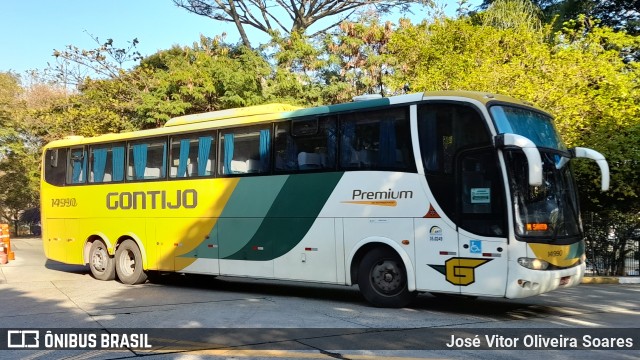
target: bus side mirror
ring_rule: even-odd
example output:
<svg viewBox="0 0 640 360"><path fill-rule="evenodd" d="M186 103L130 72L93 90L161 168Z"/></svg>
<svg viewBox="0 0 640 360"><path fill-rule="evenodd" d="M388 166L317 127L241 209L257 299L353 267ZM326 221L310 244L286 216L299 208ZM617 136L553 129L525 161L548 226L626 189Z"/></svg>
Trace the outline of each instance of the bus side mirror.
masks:
<svg viewBox="0 0 640 360"><path fill-rule="evenodd" d="M530 186L542 186L542 162L538 148L531 140L523 136L509 133L496 135L494 138L494 144L496 148L515 147L521 149L527 158L529 183Z"/></svg>
<svg viewBox="0 0 640 360"><path fill-rule="evenodd" d="M606 192L609 188L610 180L610 174L608 164L604 156L600 153L592 149L579 147L575 147L574 149L570 149L575 158L587 158L591 159L595 161L599 167L601 172L601 190Z"/></svg>

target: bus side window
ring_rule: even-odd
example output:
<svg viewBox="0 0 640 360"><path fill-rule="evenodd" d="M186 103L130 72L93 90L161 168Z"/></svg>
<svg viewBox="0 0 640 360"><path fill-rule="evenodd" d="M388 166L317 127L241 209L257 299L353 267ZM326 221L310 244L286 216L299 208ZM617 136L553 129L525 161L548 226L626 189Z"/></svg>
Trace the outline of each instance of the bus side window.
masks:
<svg viewBox="0 0 640 360"><path fill-rule="evenodd" d="M98 145L90 147L90 164L89 183L99 183L118 182L123 180L124 176L124 155L125 143L114 144Z"/></svg>
<svg viewBox="0 0 640 360"><path fill-rule="evenodd" d="M252 174L270 173L271 145L271 126L270 125L260 125L243 128L229 129L220 131L219 140L219 147L220 159L217 172L221 175Z"/></svg>
<svg viewBox="0 0 640 360"><path fill-rule="evenodd" d="M208 133L201 133L197 134L189 134L188 136L174 137L171 140L170 163L170 169L169 174L170 178L180 178L197 177L212 176L214 167L215 157L215 135Z"/></svg>
<svg viewBox="0 0 640 360"><path fill-rule="evenodd" d="M66 169L67 165L66 161L67 157L67 149L62 148L60 149L50 149L46 151L44 167L44 177L46 182L53 185L62 186L65 184L66 176Z"/></svg>
<svg viewBox="0 0 640 360"><path fill-rule="evenodd" d="M409 120L407 106L402 108L379 110L349 114L341 117L340 136L340 167L345 170L366 169L385 169L405 171L415 171L415 165L411 145Z"/></svg>
<svg viewBox="0 0 640 360"><path fill-rule="evenodd" d="M68 184L80 184L86 182L87 174L86 175L87 165L88 161L85 149L84 147L79 147L75 148L72 148L68 157L67 175L66 178Z"/></svg>
<svg viewBox="0 0 640 360"><path fill-rule="evenodd" d="M460 202L459 223L460 227L475 234L486 236L502 236L506 234L504 193L500 169L494 147L484 147L463 151L458 157L459 190Z"/></svg>
<svg viewBox="0 0 640 360"><path fill-rule="evenodd" d="M127 174L127 180L145 180L162 179L166 177L166 150L167 144L165 139L145 139L147 140L129 143Z"/></svg>
<svg viewBox="0 0 640 360"><path fill-rule="evenodd" d="M335 169L337 131L334 118L325 117L319 118L295 120L277 123L275 129L275 142L274 146L275 158L274 168L276 172L290 172Z"/></svg>

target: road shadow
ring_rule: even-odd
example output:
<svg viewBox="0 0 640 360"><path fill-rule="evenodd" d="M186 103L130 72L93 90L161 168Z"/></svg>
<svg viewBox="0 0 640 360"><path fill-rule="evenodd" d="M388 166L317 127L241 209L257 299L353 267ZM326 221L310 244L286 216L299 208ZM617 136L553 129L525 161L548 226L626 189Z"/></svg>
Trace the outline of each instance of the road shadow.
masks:
<svg viewBox="0 0 640 360"><path fill-rule="evenodd" d="M69 273L82 274L90 274L90 270L89 270L88 266L78 265L72 265L66 264L53 260L47 259L45 263L45 268L51 270Z"/></svg>

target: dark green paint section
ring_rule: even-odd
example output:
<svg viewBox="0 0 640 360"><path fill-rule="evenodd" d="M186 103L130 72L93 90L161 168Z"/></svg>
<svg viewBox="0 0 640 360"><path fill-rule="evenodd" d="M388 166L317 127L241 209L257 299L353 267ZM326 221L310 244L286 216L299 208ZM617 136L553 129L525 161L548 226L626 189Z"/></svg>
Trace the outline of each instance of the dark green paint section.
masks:
<svg viewBox="0 0 640 360"><path fill-rule="evenodd" d="M284 119L302 117L328 115L333 113L346 112L370 108L390 106L390 102L389 98L381 98L379 99L369 100L363 101L359 101L348 103L302 109L284 113L282 114Z"/></svg>
<svg viewBox="0 0 640 360"><path fill-rule="evenodd" d="M288 174L280 176L271 176L249 177L240 179L222 212L220 217L209 234L209 238L214 240L216 248L209 248L210 241L203 241L193 250L180 256L187 258L223 258L239 251L244 245L250 241L258 230L261 222L267 214L288 178Z"/></svg>
<svg viewBox="0 0 640 360"><path fill-rule="evenodd" d="M445 265L436 265L426 264L431 267L435 270L446 276L446 269Z"/></svg>
<svg viewBox="0 0 640 360"><path fill-rule="evenodd" d="M570 246L569 251L565 259L573 259L580 258L585 252L585 244L584 240L578 242L573 244Z"/></svg>
<svg viewBox="0 0 640 360"><path fill-rule="evenodd" d="M290 251L304 238L344 173L325 173L290 175L254 236L242 249L223 259L265 261L272 260Z"/></svg>

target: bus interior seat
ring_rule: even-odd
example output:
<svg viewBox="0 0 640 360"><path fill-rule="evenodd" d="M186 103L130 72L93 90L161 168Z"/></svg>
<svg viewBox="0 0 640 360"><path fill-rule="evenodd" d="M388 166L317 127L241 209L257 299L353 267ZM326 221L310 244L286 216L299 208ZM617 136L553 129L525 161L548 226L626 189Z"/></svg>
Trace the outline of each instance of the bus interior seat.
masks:
<svg viewBox="0 0 640 360"><path fill-rule="evenodd" d="M231 172L232 174L236 174L247 173L247 163L244 161L232 160L231 163Z"/></svg>
<svg viewBox="0 0 640 360"><path fill-rule="evenodd" d="M246 162L246 172L249 173L256 173L260 172L260 161L251 159L248 159Z"/></svg>
<svg viewBox="0 0 640 360"><path fill-rule="evenodd" d="M145 179L156 179L161 177L161 172L159 167L147 167L146 169L145 167L144 178Z"/></svg>
<svg viewBox="0 0 640 360"><path fill-rule="evenodd" d="M212 160L207 160L207 161L205 169L205 175L211 175L212 173Z"/></svg>
<svg viewBox="0 0 640 360"><path fill-rule="evenodd" d="M320 155L316 153L300 152L298 155L298 162L300 170L315 169L321 168L321 162Z"/></svg>
<svg viewBox="0 0 640 360"><path fill-rule="evenodd" d="M365 150L367 149L359 150L351 149L350 166L367 166L371 165L371 159L374 154L373 150Z"/></svg>

